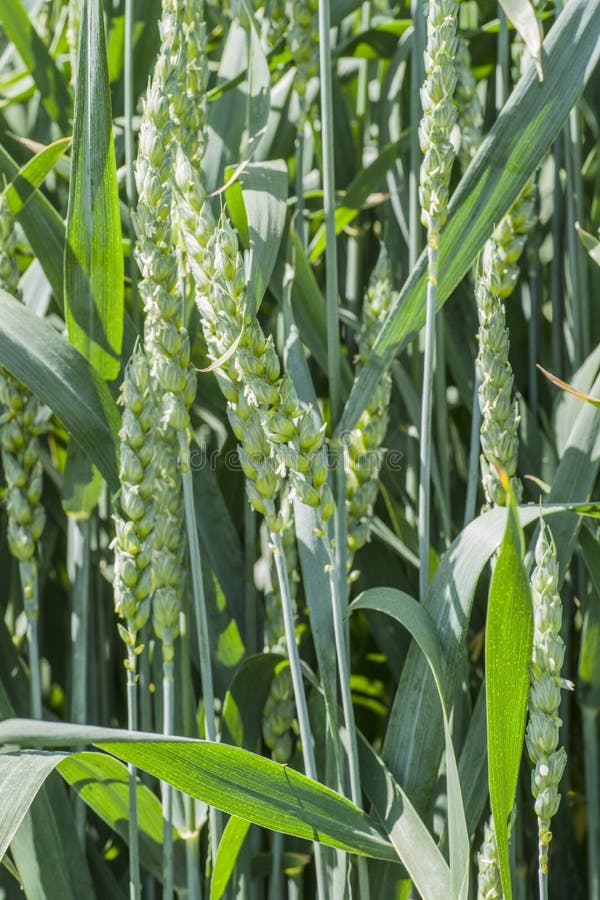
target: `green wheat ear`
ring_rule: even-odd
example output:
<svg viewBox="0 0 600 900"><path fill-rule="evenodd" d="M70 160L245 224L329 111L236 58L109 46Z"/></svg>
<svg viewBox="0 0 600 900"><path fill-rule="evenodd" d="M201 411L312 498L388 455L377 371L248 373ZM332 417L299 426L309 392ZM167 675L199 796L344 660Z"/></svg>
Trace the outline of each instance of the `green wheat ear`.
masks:
<svg viewBox="0 0 600 900"><path fill-rule="evenodd" d="M493 818L491 817L484 825L484 838L479 852L477 856L478 867L477 900L501 900L503 895L500 877L500 869L497 849L497 845Z"/></svg>
<svg viewBox="0 0 600 900"><path fill-rule="evenodd" d="M120 514L115 515L116 536L112 544L115 554L114 585L115 611L126 623L119 626L119 632L127 650L126 668L136 676L137 658L143 647L138 644L138 634L149 618L152 587L152 558L153 536L156 512L155 494L157 481L156 463L155 418L156 412L154 398L151 388L148 362L143 350L137 347L126 369L120 399L123 409L122 425L120 431Z"/></svg>
<svg viewBox="0 0 600 900"><path fill-rule="evenodd" d="M573 689L573 684L563 679L561 673L565 652L565 646L560 634L562 619L562 606L558 586L559 569L556 548L550 529L541 518L540 531L535 550L536 565L531 580L534 620L534 629L529 702L529 719L526 731L526 745L530 759L534 766L531 778L531 784L538 824L540 873L546 874L548 870L548 847L552 838L550 824L559 807L560 799L558 787L568 760L564 748L558 748L561 720L558 715L561 698L561 688Z"/></svg>
<svg viewBox="0 0 600 900"><path fill-rule="evenodd" d="M0 445L6 484L6 508L8 520L7 537L10 553L19 563L25 610L28 621L38 617L38 594L37 587L39 543L46 521L45 511L41 502L42 484L42 468L38 438L42 428L40 418L40 404L36 397L4 367L0 367L0 401L4 408L0 420ZM16 236L14 219L4 197L0 195L0 288L19 299L19 270L16 257Z"/></svg>
<svg viewBox="0 0 600 900"><path fill-rule="evenodd" d="M360 418L344 442L344 462L346 489L347 532L348 552L348 569L351 569L353 556L369 539L371 521L378 490L378 479L384 451L382 447L389 421L388 409L390 404L392 383L390 374L385 372ZM359 360L358 371L363 366L392 305L391 267L387 251L383 245L371 276L363 304L361 329L358 336ZM350 573L350 577L353 581L359 573Z"/></svg>

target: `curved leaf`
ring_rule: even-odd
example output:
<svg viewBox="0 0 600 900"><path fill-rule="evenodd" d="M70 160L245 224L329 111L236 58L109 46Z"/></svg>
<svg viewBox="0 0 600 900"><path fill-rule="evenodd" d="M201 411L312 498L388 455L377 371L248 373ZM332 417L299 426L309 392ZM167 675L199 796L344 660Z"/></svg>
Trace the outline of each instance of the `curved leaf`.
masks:
<svg viewBox="0 0 600 900"><path fill-rule="evenodd" d="M235 867L238 856L248 833L251 822L232 816L227 824L220 841L214 865L210 891L210 900L221 900L225 892Z"/></svg>
<svg viewBox="0 0 600 900"><path fill-rule="evenodd" d="M397 862L396 853L378 824L344 797L288 767L239 748L215 743L122 730L20 719L13 719L0 723L0 743L27 745L65 746L91 743L151 774L193 797L232 814L262 826L311 841L318 841L345 851Z"/></svg>
<svg viewBox="0 0 600 900"><path fill-rule="evenodd" d="M89 458L97 467L112 490L117 490L119 485L116 457L116 439L120 423L119 413L108 389L81 354L53 328L5 292L0 290L0 363L52 409Z"/></svg>
<svg viewBox="0 0 600 900"><path fill-rule="evenodd" d="M86 804L97 815L127 843L129 839L128 819L129 815L129 773L126 765L103 753L91 752L80 752L65 756L60 762L59 773ZM160 799L138 780L137 787L137 822L141 865L158 879L162 879L163 818ZM185 860L183 844L180 840L174 844L175 884L182 889L186 886Z"/></svg>
<svg viewBox="0 0 600 900"><path fill-rule="evenodd" d="M65 757L65 753L45 753L38 751L9 753L0 755L0 859L2 858L35 798L48 776ZM15 785L19 785L19 791L15 790Z"/></svg>
<svg viewBox="0 0 600 900"><path fill-rule="evenodd" d="M421 652L411 646L408 653L389 719L382 755L395 778L403 785L419 813L427 812L437 778L439 762L443 751L443 732L436 691ZM434 620L446 668L446 702L452 702L475 590L482 570L501 543L506 525L506 509L496 509L482 515L462 531L442 558L424 603ZM549 501L582 499L590 495L600 467L600 412L587 405L582 406L555 476ZM562 574L573 551L579 518L559 505L543 507L543 515L554 515L553 531ZM524 527L538 519L540 507L533 505L519 508L520 523ZM594 392L600 388L600 379L596 380Z"/></svg>
<svg viewBox="0 0 600 900"><path fill-rule="evenodd" d="M450 850L451 898L466 898L468 894L469 870L469 841L456 758L453 746L444 689L445 672L434 623L426 609L406 593L392 588L376 588L364 592L351 604L350 609L367 609L380 611L395 619L409 631L425 656L433 675L442 709L445 738L448 791L448 810ZM407 868L418 889L422 892L411 870L410 861L406 861Z"/></svg>

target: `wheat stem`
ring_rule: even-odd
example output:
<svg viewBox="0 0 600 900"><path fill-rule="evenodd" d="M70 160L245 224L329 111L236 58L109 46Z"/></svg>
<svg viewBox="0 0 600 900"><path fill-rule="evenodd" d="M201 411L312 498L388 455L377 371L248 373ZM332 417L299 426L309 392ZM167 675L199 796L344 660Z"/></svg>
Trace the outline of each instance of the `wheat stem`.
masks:
<svg viewBox="0 0 600 900"><path fill-rule="evenodd" d="M294 615L284 550L281 535L271 529L270 538L274 548L274 556L282 602L282 609L288 655L295 699L305 772L308 777L318 781L306 696L304 689L300 659L296 642ZM319 900L326 900L327 896L325 871L321 845L315 841L314 849L318 894Z"/></svg>
<svg viewBox="0 0 600 900"><path fill-rule="evenodd" d="M431 470L431 429L435 356L435 323L437 288L437 271L438 247L428 244L428 275L426 309L425 346L420 431L420 457L418 536L419 544L419 596L422 603L425 598L429 583L430 514Z"/></svg>
<svg viewBox="0 0 600 900"><path fill-rule="evenodd" d="M338 312L337 240L335 218L335 184L334 161L333 108L331 66L330 21L330 7L329 0L319 0L319 65L321 88L321 106L323 170L324 211L326 238L326 302L328 374L332 427L337 423L341 408L340 347Z"/></svg>
<svg viewBox="0 0 600 900"><path fill-rule="evenodd" d="M138 900L141 896L141 887L139 865L139 843L137 821L137 771L133 763L128 763L129 781L129 811L128 824L129 846L129 892L130 900ZM128 646L127 696L128 731L135 732L138 726L138 711L137 678L135 673L136 663L134 648Z"/></svg>

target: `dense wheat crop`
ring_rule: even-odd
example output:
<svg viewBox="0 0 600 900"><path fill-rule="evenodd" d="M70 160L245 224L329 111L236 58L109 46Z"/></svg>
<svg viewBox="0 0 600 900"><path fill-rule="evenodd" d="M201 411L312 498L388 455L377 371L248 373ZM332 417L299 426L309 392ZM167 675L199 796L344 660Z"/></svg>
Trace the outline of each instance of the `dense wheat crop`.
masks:
<svg viewBox="0 0 600 900"><path fill-rule="evenodd" d="M284 900L600 899L600 314L600 0L253 0L0 0L0 899Z"/></svg>

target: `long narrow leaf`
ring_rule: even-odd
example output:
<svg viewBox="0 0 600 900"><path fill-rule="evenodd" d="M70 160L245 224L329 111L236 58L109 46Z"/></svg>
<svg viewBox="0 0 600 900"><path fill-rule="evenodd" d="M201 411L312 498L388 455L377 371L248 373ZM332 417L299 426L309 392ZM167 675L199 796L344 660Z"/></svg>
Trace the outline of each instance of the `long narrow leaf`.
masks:
<svg viewBox="0 0 600 900"><path fill-rule="evenodd" d="M494 819L502 885L507 900L512 899L508 839L508 820L513 808L519 768L523 749L529 680L528 668L531 658L533 631L533 617L529 582L523 561L524 541L514 498L505 475L503 482L508 490L510 499L505 536L495 565L489 592L485 646L489 789L492 812Z"/></svg>
<svg viewBox="0 0 600 900"><path fill-rule="evenodd" d="M76 95L72 165L66 233L65 260L65 312L70 341L90 362L104 380L113 380L118 376L123 333L123 287L124 269L118 187L112 129L112 119L102 4L97 0L89 0L84 4L80 33L80 47Z"/></svg>
<svg viewBox="0 0 600 900"><path fill-rule="evenodd" d="M35 315L4 291L0 291L0 363L4 366L56 413L72 436L99 470L112 490L117 490L119 484L116 457L116 441L120 420L118 410L106 385L101 381L85 358L46 322Z"/></svg>
<svg viewBox="0 0 600 900"><path fill-rule="evenodd" d="M508 210L552 143L595 68L600 56L600 0L572 0L565 7L544 44L544 81L540 83L533 68L521 79L463 178L452 200L440 240L439 263L438 308L442 306L458 283L472 265L494 226ZM337 430L339 436L352 427L366 406L382 370L389 366L394 356L422 327L425 319L426 257L424 252L411 273L385 323L352 392Z"/></svg>
<svg viewBox="0 0 600 900"><path fill-rule="evenodd" d="M432 672L442 709L445 738L448 791L448 811L450 846L451 897L457 900L468 897L469 867L469 841L456 758L454 751L444 690L445 672L434 624L427 610L404 592L389 588L375 588L362 593L353 603L350 609L367 609L380 611L395 619L409 631L425 656Z"/></svg>
<svg viewBox="0 0 600 900"><path fill-rule="evenodd" d="M167 782L179 790L232 814L268 828L309 840L316 840L351 853L357 853L389 861L397 861L396 853L378 824L344 797L288 767L229 745L131 732L115 729L18 719L0 723L0 743L27 745L65 746L92 742L113 755Z"/></svg>
<svg viewBox="0 0 600 900"><path fill-rule="evenodd" d="M11 181L2 192L12 215L17 217L29 198L42 183L51 170L64 154L72 142L70 138L63 138L45 147L38 153L24 164Z"/></svg>
<svg viewBox="0 0 600 900"><path fill-rule="evenodd" d="M65 226L59 214L39 190L34 189L28 180L19 179L19 167L7 151L0 144L0 172L11 184L8 202L18 202L9 200L14 190L18 196L21 207L17 217L25 232L33 251L41 265L57 300L62 305L64 288L63 273L63 260L65 240Z"/></svg>

